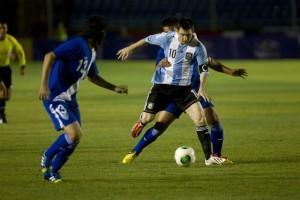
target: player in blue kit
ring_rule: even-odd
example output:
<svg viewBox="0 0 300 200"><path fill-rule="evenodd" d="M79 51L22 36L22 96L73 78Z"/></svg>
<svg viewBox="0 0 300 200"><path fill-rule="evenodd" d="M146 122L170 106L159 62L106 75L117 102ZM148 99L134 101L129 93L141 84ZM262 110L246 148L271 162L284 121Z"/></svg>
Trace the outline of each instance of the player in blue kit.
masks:
<svg viewBox="0 0 300 200"><path fill-rule="evenodd" d="M211 126L211 139L213 146L213 154L211 151L209 134L208 129L206 125L200 127L197 132L199 140L201 143L205 156L205 165L219 164L223 164L225 160L221 157L221 153L223 138L223 131L218 118L217 114L213 108L213 104L209 101L205 101L202 99L199 100L204 111L204 115L207 123ZM123 158L122 163L126 164L132 162L136 156L140 154L143 149L155 140L158 136L162 134L173 121L180 116L182 112L174 103L170 103L166 108L166 109L160 112L157 121L155 125L146 131L144 135L130 153L129 153ZM210 57L209 56L207 65L215 70L235 76L240 76L242 77L248 75L244 69L231 69L225 66L221 63ZM171 64L165 58L164 52L162 48L158 51L156 61L157 67L169 67ZM177 23L176 18L167 18L162 22L162 27L164 32L172 31ZM195 67L192 78L192 87L195 91L199 91L199 72L197 67ZM134 126L131 131L132 137L137 137L141 132L144 125L140 119ZM151 134L152 130L158 126L162 127L160 134L154 137L150 137L150 141L148 135ZM228 163L230 161L227 159Z"/></svg>
<svg viewBox="0 0 300 200"><path fill-rule="evenodd" d="M99 74L95 63L96 59L96 48L103 40L105 33L105 24L100 16L93 16L87 20L86 26L81 36L69 40L59 46L52 51L46 54L44 58L39 95L39 99L43 100L43 104L51 119L57 131L64 131L57 139L42 155L41 166L44 177L44 179L55 183L61 181L61 177L59 171L74 151L79 142L82 134L80 114L76 98L76 94L79 86L79 82L87 76L89 81L101 87L120 93L127 93L127 86L116 86L103 79Z"/></svg>
<svg viewBox="0 0 300 200"><path fill-rule="evenodd" d="M208 59L205 47L199 40L194 37L194 23L189 19L181 19L178 23L177 31L151 35L121 50L117 53L118 59L125 60L133 50L148 43L160 46L164 51L171 66L167 67L156 67L152 80L154 84L149 94L145 104L144 112L142 112L140 119L143 124L147 124L153 120L157 112L164 110L170 103L174 103L182 112L185 111L196 125L196 133L203 135L203 126L207 126L203 120L202 111L198 99L203 97L203 101L208 101L205 85L207 74L207 65ZM145 134L141 146L146 146L155 140L166 128L162 123L156 123L155 127ZM201 69L200 78L201 86L199 90L196 91L191 88L191 83L193 72L199 65L200 71ZM205 150L210 143L210 138L206 136L206 142L207 144L203 145ZM134 152L127 156L132 160L137 154ZM130 162L130 159L126 159L127 155L122 162L126 163ZM220 163L227 160L224 158L220 158Z"/></svg>

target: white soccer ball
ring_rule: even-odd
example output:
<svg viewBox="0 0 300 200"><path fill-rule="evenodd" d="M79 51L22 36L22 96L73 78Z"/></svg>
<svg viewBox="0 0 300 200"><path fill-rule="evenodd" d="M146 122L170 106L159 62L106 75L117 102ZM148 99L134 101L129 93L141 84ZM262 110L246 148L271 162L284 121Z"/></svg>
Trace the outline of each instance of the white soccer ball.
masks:
<svg viewBox="0 0 300 200"><path fill-rule="evenodd" d="M194 163L196 159L195 152L193 148L188 146L180 146L182 147L178 147L175 152L175 160L178 166L183 167L187 167Z"/></svg>

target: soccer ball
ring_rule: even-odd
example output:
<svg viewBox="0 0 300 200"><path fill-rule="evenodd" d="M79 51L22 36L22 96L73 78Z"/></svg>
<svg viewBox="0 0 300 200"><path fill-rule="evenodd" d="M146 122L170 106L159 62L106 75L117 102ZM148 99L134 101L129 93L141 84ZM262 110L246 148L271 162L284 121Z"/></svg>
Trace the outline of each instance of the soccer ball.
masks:
<svg viewBox="0 0 300 200"><path fill-rule="evenodd" d="M183 167L187 167L194 163L196 159L195 152L193 148L188 146L180 146L182 147L178 147L175 152L175 160L178 166Z"/></svg>

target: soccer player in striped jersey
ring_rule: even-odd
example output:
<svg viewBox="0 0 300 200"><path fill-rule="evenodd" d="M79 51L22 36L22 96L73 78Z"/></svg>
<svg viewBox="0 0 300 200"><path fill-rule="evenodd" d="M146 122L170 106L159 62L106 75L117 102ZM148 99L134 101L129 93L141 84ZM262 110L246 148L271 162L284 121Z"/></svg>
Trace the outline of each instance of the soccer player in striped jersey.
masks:
<svg viewBox="0 0 300 200"><path fill-rule="evenodd" d="M207 102L200 100L201 105L204 111L204 115L208 124L211 126L211 138L213 146L213 154L211 151L210 144L210 140L207 127L208 126L204 125L200 128L203 130L197 132L197 133L205 155L205 165L219 164L223 164L226 160L221 157L222 142L224 141L219 138L223 138L223 132L222 128L215 130L217 125L219 128L220 122L211 102ZM147 139L147 134L153 130L156 126L160 126L162 130L161 134L174 120L180 116L182 112L174 103L170 103L166 108L166 109L160 112L157 120L155 125L147 130L144 136L140 140L133 150L124 157L122 161L124 164L132 162L136 156L140 154L143 149L156 139L156 137L153 138L153 141L145 142L145 139ZM232 69L225 66L221 63L210 57L208 59L208 66L218 71L235 76L240 76L242 77L248 75L244 69ZM174 31L174 27L176 26L177 22L176 18L167 18L162 22L162 27L164 32ZM157 67L167 67L171 64L163 57L165 57L162 47L158 52L156 60ZM192 87L195 91L199 91L199 72L197 66L194 69L192 80ZM144 125L140 119L134 126L131 131L132 136L137 137L143 129ZM227 159L228 163L230 161Z"/></svg>
<svg viewBox="0 0 300 200"><path fill-rule="evenodd" d="M223 129L220 121L214 106L211 101L206 102L200 99L200 103L203 110L203 114L206 120L205 122L210 126L211 131L210 137L212 144L212 152L211 149L209 139L208 127L204 124L201 128L201 131L197 132L199 140L202 146L204 152L205 160L205 165L221 164L225 163L223 161L227 161L226 163L230 163L230 160L224 160L221 155L223 140ZM169 125L177 118L183 113L174 103L170 103L164 110L160 112L155 125L146 131L145 135L153 129L158 123L165 131ZM217 71L222 72L229 75L244 77L248 75L245 69L232 69L224 65L218 61L211 57L209 57L207 66ZM124 164L132 162L136 156L140 154L143 149L151 143L144 143L144 135L130 153L127 154L122 161ZM164 32L174 31L176 26L177 22L176 18L167 18L162 22L162 27ZM157 67L168 67L171 65L165 57L164 53L161 47L157 53L156 62ZM195 91L199 91L199 72L197 67L195 67L192 78L192 87ZM131 130L132 137L137 137L141 132L144 126L140 119L133 127ZM197 37L196 34L193 36Z"/></svg>
<svg viewBox="0 0 300 200"><path fill-rule="evenodd" d="M81 80L85 79L87 75L89 81L99 86L113 91L119 93L127 93L127 86L116 86L105 80L100 76L95 63L96 59L96 47L101 44L105 34L105 25L103 19L97 15L89 18L82 36L76 37L67 41L48 53L44 57L39 96L57 131L64 131L49 148L42 154L41 166L44 177L44 179L55 183L61 181L61 177L59 171L66 162L75 149L79 142L82 134L80 114L76 98L76 94Z"/></svg>
<svg viewBox="0 0 300 200"><path fill-rule="evenodd" d="M11 35L7 33L8 29L7 24L4 20L0 20L0 124L7 123L7 118L5 113L6 101L8 101L11 97L12 74L12 71L10 67L10 61L13 53L14 54L15 54L18 60L20 67L20 75L24 75L25 67L26 63L24 50L23 49L20 43Z"/></svg>
<svg viewBox="0 0 300 200"><path fill-rule="evenodd" d="M223 129L220 120L212 102L210 98L209 101L204 101L201 97L199 101L203 110L203 116L207 125L203 125L201 131L197 132L199 140L202 145L205 157L205 165L224 164L230 164L233 162L226 158L222 156L223 134ZM182 113L176 106L174 103L169 104L165 110L161 112L158 118L156 123L161 123L166 129L175 119L179 117ZM207 66L215 70L232 76L236 76L244 78L247 74L246 70L240 68L236 69L232 69L224 65L218 61L211 57L208 57L208 62ZM199 82L199 72L195 70L192 80L192 88L196 90L200 87ZM139 134L143 127L143 126L139 120L134 126L132 130L132 135L134 136ZM140 145L144 142L140 142L134 147L133 151L138 155L146 146ZM159 67L167 67L171 65L164 57L158 64ZM210 126L210 138L212 145L212 149L211 149L208 136L209 136L208 126ZM146 132L151 129L150 127Z"/></svg>
<svg viewBox="0 0 300 200"><path fill-rule="evenodd" d="M144 111L141 115L141 123L146 124L153 120L157 112L164 110L170 103L174 103L181 111L185 111L195 124L197 128L196 131L198 135L202 131L204 123L201 108L198 99L202 97L204 101L208 101L208 97L206 93L205 82L208 74L206 65L208 61L206 50L203 44L194 37L194 25L191 19L180 19L178 23L177 31L151 35L117 52L118 59L125 60L133 50L148 43L160 46L164 51L171 66L167 67L160 67L156 68L152 81L154 84L149 94L145 104ZM146 146L155 140L166 128L159 123L157 123L155 127L149 131L145 133L142 146ZM191 88L191 81L194 69L197 66L202 70L200 76L201 86L197 92ZM210 139L205 140L208 144L203 145L205 148L210 147ZM137 156L136 151L127 156L133 158ZM122 163L126 163L126 158L124 158Z"/></svg>

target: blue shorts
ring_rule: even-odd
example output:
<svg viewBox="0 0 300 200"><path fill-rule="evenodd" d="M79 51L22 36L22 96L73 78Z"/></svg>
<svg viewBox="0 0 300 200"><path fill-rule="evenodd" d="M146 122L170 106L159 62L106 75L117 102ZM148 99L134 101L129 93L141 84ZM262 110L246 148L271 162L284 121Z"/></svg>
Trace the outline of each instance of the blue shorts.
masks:
<svg viewBox="0 0 300 200"><path fill-rule="evenodd" d="M177 118L179 118L183 111L177 107L174 103L169 103L171 104L168 104L166 108L163 110L168 112L170 113Z"/></svg>
<svg viewBox="0 0 300 200"><path fill-rule="evenodd" d="M54 101L47 100L43 101L44 106L50 117L53 123L55 128L57 131L61 130L66 126L76 121L77 121L81 124L79 109L77 103L73 101L72 102L62 101Z"/></svg>
<svg viewBox="0 0 300 200"><path fill-rule="evenodd" d="M183 111L177 107L174 103L171 103L163 110L168 112L170 113L176 117L177 118L179 118ZM202 97L199 101L200 103L202 108L205 109L209 107L214 107L213 103L211 101L207 101L209 102L203 100L203 99Z"/></svg>

